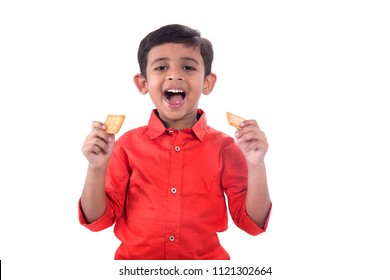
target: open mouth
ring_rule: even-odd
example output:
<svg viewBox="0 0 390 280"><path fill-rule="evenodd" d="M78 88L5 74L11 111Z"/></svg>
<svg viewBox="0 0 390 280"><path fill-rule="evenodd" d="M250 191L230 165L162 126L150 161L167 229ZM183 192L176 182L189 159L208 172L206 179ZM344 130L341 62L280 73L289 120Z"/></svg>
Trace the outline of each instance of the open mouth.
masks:
<svg viewBox="0 0 390 280"><path fill-rule="evenodd" d="M174 89L168 89L164 91L164 98L167 103L171 106L175 106L176 107L182 104L186 97L186 94L184 90L180 89L172 88Z"/></svg>

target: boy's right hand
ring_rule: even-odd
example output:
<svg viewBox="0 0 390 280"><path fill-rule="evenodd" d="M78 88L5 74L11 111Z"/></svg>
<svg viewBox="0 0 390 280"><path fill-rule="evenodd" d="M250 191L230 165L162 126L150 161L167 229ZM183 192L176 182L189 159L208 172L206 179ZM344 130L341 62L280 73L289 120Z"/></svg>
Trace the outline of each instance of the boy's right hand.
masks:
<svg viewBox="0 0 390 280"><path fill-rule="evenodd" d="M114 146L115 139L115 135L106 133L105 131L106 127L103 123L96 121L92 122L92 131L87 137L83 144L82 151L84 155L87 159L91 168L98 169L105 168L112 153Z"/></svg>

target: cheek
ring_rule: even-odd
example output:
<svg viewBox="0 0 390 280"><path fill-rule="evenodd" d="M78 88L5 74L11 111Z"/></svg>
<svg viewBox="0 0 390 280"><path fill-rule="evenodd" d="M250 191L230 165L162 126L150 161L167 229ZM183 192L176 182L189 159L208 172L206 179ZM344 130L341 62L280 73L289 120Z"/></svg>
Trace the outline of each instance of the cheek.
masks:
<svg viewBox="0 0 390 280"><path fill-rule="evenodd" d="M150 92L155 93L160 91L160 88L159 83L155 82L148 82L151 81L153 81L153 79L149 79L149 80L147 83L147 87L149 91Z"/></svg>
<svg viewBox="0 0 390 280"><path fill-rule="evenodd" d="M153 103L156 105L161 102L163 98L162 99L162 95L158 94L157 94L154 92L149 92L149 95Z"/></svg>

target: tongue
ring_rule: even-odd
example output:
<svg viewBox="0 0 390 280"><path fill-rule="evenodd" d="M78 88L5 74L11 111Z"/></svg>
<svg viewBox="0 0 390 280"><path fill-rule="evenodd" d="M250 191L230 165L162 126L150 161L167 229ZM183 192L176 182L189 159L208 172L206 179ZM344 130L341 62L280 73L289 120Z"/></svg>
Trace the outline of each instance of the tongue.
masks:
<svg viewBox="0 0 390 280"><path fill-rule="evenodd" d="M183 98L181 94L174 94L172 95L171 95L168 101L169 101L169 104L173 105L177 105L181 103L183 100Z"/></svg>

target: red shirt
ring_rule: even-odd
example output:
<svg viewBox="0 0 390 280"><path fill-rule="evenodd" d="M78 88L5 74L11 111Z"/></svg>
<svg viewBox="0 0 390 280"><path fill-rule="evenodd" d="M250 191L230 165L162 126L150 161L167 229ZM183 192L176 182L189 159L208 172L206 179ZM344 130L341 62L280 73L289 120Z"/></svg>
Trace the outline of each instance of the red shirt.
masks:
<svg viewBox="0 0 390 280"><path fill-rule="evenodd" d="M245 159L233 138L208 126L205 114L202 110L198 110L200 117L196 124L190 129L177 130L165 127L153 110L148 125L131 130L124 134L116 141L114 151L109 163L106 178L107 209L101 218L90 224L86 223L79 204L79 222L94 232L115 225L114 233L122 242L116 252L114 259L230 259L229 255L219 243L217 232L226 231L228 221L225 194L232 219L237 226L252 235L256 235L265 231L269 217L263 229L257 226L246 213L245 200L247 189L247 169Z"/></svg>

